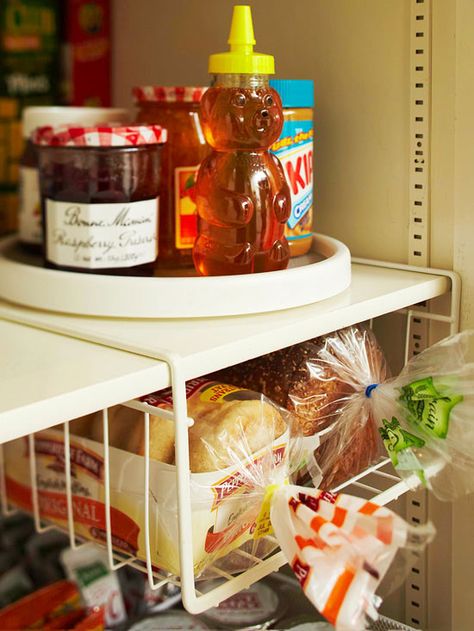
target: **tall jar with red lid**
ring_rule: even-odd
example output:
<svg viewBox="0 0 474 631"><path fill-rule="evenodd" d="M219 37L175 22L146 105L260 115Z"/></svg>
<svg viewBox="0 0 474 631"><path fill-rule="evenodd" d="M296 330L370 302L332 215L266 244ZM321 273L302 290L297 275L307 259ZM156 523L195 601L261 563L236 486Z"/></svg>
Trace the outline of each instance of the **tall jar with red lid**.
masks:
<svg viewBox="0 0 474 631"><path fill-rule="evenodd" d="M78 272L123 275L152 275L158 252L158 221L160 198L160 161L162 147L167 137L166 130L156 125L124 127L42 127L35 132L33 139L38 148L41 199L43 218L46 267Z"/></svg>
<svg viewBox="0 0 474 631"><path fill-rule="evenodd" d="M168 141L163 150L161 168L162 193L160 209L159 252L157 265L162 268L192 267L192 249L197 233L197 215L195 199L195 187L197 171L201 162L210 151L203 134L199 116L201 98L207 88L203 87L181 87L143 86L133 88L134 99L138 107L136 124L158 124L168 129Z"/></svg>

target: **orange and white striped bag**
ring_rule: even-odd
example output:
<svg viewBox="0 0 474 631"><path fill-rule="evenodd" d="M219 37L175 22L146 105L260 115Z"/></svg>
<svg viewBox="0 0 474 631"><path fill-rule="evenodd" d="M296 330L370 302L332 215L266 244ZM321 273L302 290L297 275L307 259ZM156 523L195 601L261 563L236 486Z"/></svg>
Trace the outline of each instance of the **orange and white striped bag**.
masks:
<svg viewBox="0 0 474 631"><path fill-rule="evenodd" d="M354 496L294 486L283 486L274 490L271 500L270 517L274 532L283 551L306 595L324 617L339 631L361 631L370 620L378 619L377 609L382 600L375 593L399 549L421 549L432 540L435 531L431 524L413 527L387 508Z"/></svg>

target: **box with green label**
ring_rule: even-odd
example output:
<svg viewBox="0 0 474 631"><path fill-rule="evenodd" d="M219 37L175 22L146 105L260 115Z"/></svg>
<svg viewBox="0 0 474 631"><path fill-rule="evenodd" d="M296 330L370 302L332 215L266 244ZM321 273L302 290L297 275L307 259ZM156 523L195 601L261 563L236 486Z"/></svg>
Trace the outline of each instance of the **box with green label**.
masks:
<svg viewBox="0 0 474 631"><path fill-rule="evenodd" d="M59 0L1 0L0 5L0 235L16 228L17 200L18 164L23 148L20 119L23 107L31 105L47 105L56 103L60 87L58 78L59 62Z"/></svg>

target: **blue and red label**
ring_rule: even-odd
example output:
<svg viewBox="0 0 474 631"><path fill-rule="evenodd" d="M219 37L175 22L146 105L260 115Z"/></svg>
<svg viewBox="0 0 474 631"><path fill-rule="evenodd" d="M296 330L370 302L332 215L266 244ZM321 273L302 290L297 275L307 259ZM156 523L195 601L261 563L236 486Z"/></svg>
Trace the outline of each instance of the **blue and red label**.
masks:
<svg viewBox="0 0 474 631"><path fill-rule="evenodd" d="M280 138L273 145L271 149L277 155L281 162L290 188L292 205L291 215L287 223L287 239L292 240L306 237L312 230L313 182L313 121L285 121Z"/></svg>

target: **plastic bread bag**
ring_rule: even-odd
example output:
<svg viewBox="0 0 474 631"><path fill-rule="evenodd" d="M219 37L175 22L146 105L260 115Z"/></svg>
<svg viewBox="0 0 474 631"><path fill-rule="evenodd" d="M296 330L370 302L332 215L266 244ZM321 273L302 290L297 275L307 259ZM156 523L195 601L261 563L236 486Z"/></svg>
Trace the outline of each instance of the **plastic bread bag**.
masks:
<svg viewBox="0 0 474 631"><path fill-rule="evenodd" d="M378 618L377 610L382 600L376 593L398 552L420 552L434 537L434 527L430 524L413 527L387 508L354 496L292 486L283 486L274 491L270 504L270 516L275 535L305 594L322 615L339 631L360 631L368 627L368 623Z"/></svg>
<svg viewBox="0 0 474 631"><path fill-rule="evenodd" d="M474 334L469 331L450 337L427 349L411 359L396 378L384 380L380 361L373 362L373 356L366 350L376 345L373 333L360 327L349 327L326 337L325 343L311 362L322 370L327 367L352 390L352 394L341 397L337 402L337 414L332 406L327 415L334 420L327 433L338 438L326 443L324 436L316 456L323 473L324 487L335 486L331 481L340 464L343 453L349 452L356 433L362 426L369 441L378 432L396 470L412 488L423 482L440 499L451 500L474 490L474 425L472 416L474 411L474 365L470 360L474 347Z"/></svg>
<svg viewBox="0 0 474 631"><path fill-rule="evenodd" d="M316 453L317 463L324 468L323 489L333 489L383 456L385 452L375 424L367 422L367 418L353 419L351 424L350 443L340 441L339 426L335 421L353 394L360 389L360 382L371 376L377 376L378 383L384 381L390 376L382 350L373 336L367 336L362 328L354 327L351 330L352 342L349 348L349 340L340 340L337 334L319 337L225 369L217 373L218 377L236 385L260 391L277 403L291 412L294 419L294 426L308 441L316 436L322 443ZM321 361L321 356L329 357L329 361ZM304 476L298 474L296 481L301 481ZM348 370L343 370L346 361Z"/></svg>
<svg viewBox="0 0 474 631"><path fill-rule="evenodd" d="M296 464L301 462L301 443L291 430L292 416L260 393L201 378L187 382L187 412L193 423L188 430L189 448L193 559L195 577L208 578L219 576L219 572L235 573L248 569L273 552L277 546L275 540L257 536L256 525L262 502L262 490L270 484L280 484L288 480ZM154 499L158 507L156 541L157 565L175 574L179 573L176 470L174 458L174 431L171 437L173 457L166 462L157 463L154 492ZM161 391L142 398L142 402L154 408L170 409L172 402L171 391Z"/></svg>

